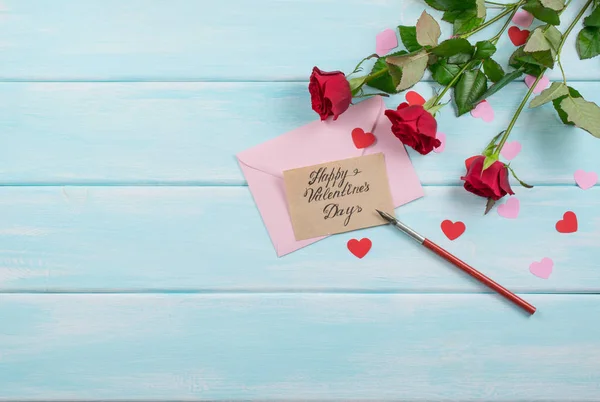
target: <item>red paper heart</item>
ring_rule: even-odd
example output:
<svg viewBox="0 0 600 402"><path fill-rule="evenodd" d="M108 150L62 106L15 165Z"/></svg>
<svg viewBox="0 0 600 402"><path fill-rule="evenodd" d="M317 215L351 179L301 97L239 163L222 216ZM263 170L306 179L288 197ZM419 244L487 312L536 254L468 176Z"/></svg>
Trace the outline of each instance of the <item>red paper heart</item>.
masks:
<svg viewBox="0 0 600 402"><path fill-rule="evenodd" d="M369 252L372 246L371 240L367 238L360 239L360 241L356 239L352 239L348 241L347 246L348 250L354 255L358 258L361 259Z"/></svg>
<svg viewBox="0 0 600 402"><path fill-rule="evenodd" d="M516 46L520 46L526 43L528 36L529 38L530 31L526 29L522 30L515 26L513 26L509 28L508 33L510 39L512 43Z"/></svg>
<svg viewBox="0 0 600 402"><path fill-rule="evenodd" d="M578 229L578 222L577 217L575 213L571 211L566 211L563 216L563 219L558 221L556 224L556 230L561 233L575 233Z"/></svg>
<svg viewBox="0 0 600 402"><path fill-rule="evenodd" d="M368 147L374 143L376 139L372 133L365 133L363 129L359 128L355 128L352 132L352 138L356 148L361 149Z"/></svg>
<svg viewBox="0 0 600 402"><path fill-rule="evenodd" d="M441 228L444 233L450 240L454 240L461 236L465 232L466 228L465 224L461 221L453 222L449 220L444 220L441 225Z"/></svg>
<svg viewBox="0 0 600 402"><path fill-rule="evenodd" d="M405 98L409 105L424 105L426 101L425 100L421 95L414 91L410 91L406 93Z"/></svg>

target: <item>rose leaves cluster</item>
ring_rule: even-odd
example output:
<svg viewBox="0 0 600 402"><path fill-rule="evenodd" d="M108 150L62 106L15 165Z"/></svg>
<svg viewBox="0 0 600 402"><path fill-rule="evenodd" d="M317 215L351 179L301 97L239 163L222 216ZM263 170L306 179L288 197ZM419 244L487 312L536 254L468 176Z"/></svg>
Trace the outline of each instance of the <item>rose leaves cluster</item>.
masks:
<svg viewBox="0 0 600 402"><path fill-rule="evenodd" d="M437 127L435 116L444 105L441 100L448 91L454 91L451 100L458 116L468 113L484 100L498 92L511 82L527 74L541 79L547 69L552 69L559 63L561 51L566 39L558 28L561 14L566 6L565 0L521 0L514 3L506 3L495 17L486 22L486 3L482 0L424 0L430 7L443 12L442 20L453 25L453 37L440 41L441 31L438 22L424 10L414 26L399 25L398 32L404 49L385 55L373 54L362 60L348 77L339 71L326 72L314 67L309 86L313 110L324 120L332 116L334 120L347 110L353 98L400 93L418 83L428 69L434 81L442 85L443 89L423 105L401 105L396 109L387 110L385 114L392 123L391 130L398 139L422 154L427 154L441 144L436 137ZM495 137L481 154L468 160L467 172L462 178L466 190L488 199L488 207L507 194L514 194L507 179L509 171L524 187L530 187L516 177L511 167L499 161L500 152L525 103L531 94L530 90L506 130ZM567 84L566 79L562 82L555 82L531 101L529 108L535 108L551 102L563 124L576 126L600 138L600 108L595 103L586 101L578 91ZM508 61L511 70L506 72L494 58L498 41L507 28L511 19L520 8L527 11L544 24L532 30L524 44L516 48ZM588 59L600 55L600 2L589 0L565 32L569 33L585 12L589 12L583 20L583 27L578 33L576 46L580 59ZM506 16L508 20L497 34L486 40L471 43L467 38ZM363 64L371 59L375 59L367 74L359 75L363 70Z"/></svg>

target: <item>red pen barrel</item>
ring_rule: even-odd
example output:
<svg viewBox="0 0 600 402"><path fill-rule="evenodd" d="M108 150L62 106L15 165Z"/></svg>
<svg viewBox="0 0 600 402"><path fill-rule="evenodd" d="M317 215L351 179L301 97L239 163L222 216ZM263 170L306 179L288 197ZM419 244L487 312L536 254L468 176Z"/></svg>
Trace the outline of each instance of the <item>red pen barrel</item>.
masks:
<svg viewBox="0 0 600 402"><path fill-rule="evenodd" d="M426 247L465 272L485 285L497 292L526 311L530 314L535 314L536 308L532 305L518 296L494 281L441 247L427 239L422 244Z"/></svg>

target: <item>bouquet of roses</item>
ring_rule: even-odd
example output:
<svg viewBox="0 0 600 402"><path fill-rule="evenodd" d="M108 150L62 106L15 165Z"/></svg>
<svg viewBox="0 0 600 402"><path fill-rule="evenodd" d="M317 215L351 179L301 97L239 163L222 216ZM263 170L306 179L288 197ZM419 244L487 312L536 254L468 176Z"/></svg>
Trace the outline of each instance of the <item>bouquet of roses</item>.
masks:
<svg viewBox="0 0 600 402"><path fill-rule="evenodd" d="M515 80L526 74L533 76L534 81L505 130L493 137L482 153L465 160L466 172L462 179L466 190L488 199L486 214L495 203L507 194L514 194L509 183L509 172L523 187L531 187L519 179L512 168L499 160L500 153L534 90L546 71L558 66L562 73L563 81L554 83L529 102L529 108L535 108L551 102L563 124L576 126L600 139L600 106L585 100L577 90L568 85L560 59L561 52L567 38L582 18L584 27L577 34L576 45L580 59L588 59L600 55L600 0L582 0L578 12L564 32L557 30L562 13L572 0L523 0L506 4L480 0L424 0L428 5L443 12L442 20L453 24L453 37L440 41L441 31L438 22L424 10L414 26L399 26L398 31L404 50L381 56L374 54L364 58L348 76L341 72L325 72L315 67L310 78L309 88L313 110L324 120L331 117L335 119L347 110L353 99L377 95L397 94L408 89L421 80L428 68L433 79L443 87L439 92L421 105L402 103L394 110L388 110L384 113L391 120L393 134L406 145L425 155L441 144L436 137L437 129L436 115L445 105L443 98L450 90L457 115L465 114ZM512 71L506 72L494 58L497 42L507 29L512 19L519 10L524 10L543 23L531 31L507 61ZM487 27L501 22L500 29L489 39L471 43L469 37ZM363 64L372 58L376 61L368 74L360 75ZM500 12L492 18L486 19L488 8L500 8Z"/></svg>

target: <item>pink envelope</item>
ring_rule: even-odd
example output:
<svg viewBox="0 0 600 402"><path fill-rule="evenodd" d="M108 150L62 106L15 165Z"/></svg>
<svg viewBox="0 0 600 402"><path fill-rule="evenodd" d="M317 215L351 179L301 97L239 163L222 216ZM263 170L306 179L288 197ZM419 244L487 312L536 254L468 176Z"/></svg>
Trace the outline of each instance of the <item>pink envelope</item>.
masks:
<svg viewBox="0 0 600 402"><path fill-rule="evenodd" d="M391 132L391 124L384 114L385 108L382 98L377 96L352 106L334 122L331 118L324 122L316 121L242 152L237 155L239 163L269 234L278 256L285 255L322 239L326 236L299 241L295 239L286 199L283 177L283 171L322 163L381 152L385 153L385 159L394 206L400 206L423 196L423 189L403 145ZM365 149L356 149L351 136L352 130L358 127L374 134L377 139L375 144Z"/></svg>

